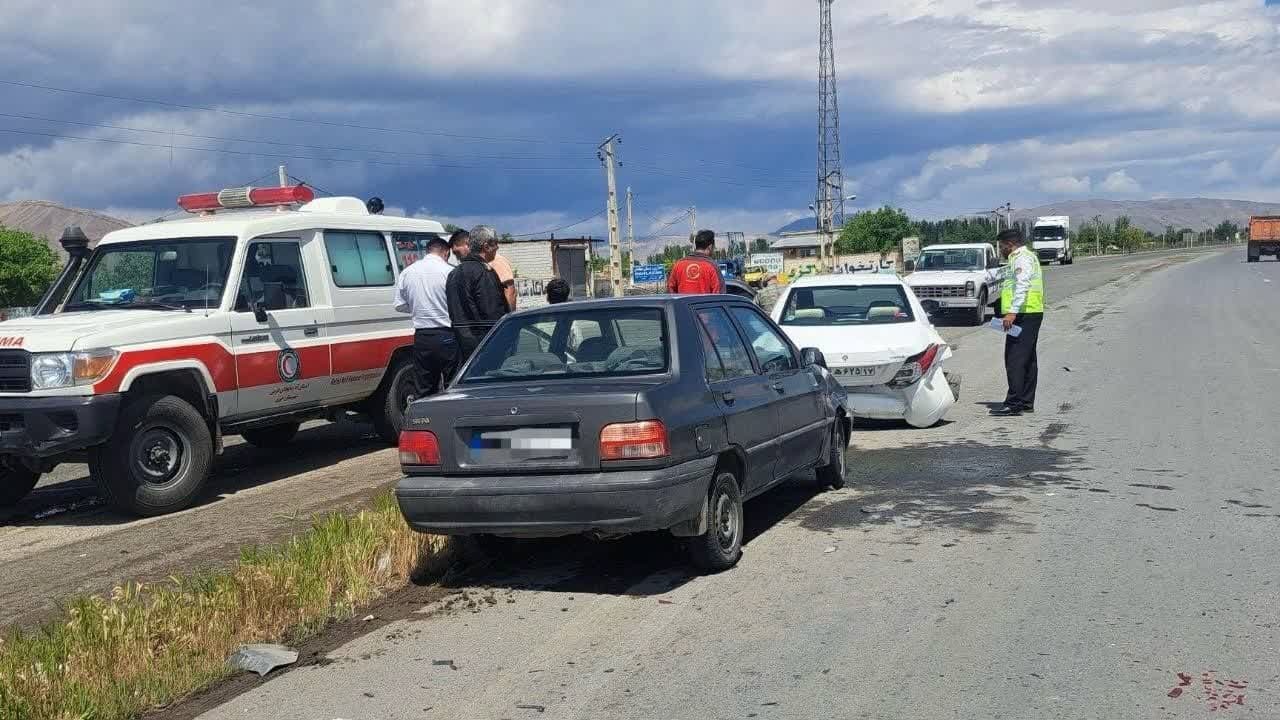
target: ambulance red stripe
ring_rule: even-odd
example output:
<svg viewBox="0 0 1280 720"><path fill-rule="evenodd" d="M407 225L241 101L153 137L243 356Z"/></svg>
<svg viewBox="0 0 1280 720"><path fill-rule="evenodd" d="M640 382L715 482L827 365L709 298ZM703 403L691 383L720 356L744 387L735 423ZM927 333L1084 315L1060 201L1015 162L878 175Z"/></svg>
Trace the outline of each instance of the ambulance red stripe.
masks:
<svg viewBox="0 0 1280 720"><path fill-rule="evenodd" d="M200 344L124 351L107 377L93 385L95 394L119 392L128 373L139 366L183 360L196 360L206 367L213 379L216 392L227 392L283 382L279 372L279 349L235 355L218 343ZM396 349L412 346L412 335L389 337L296 348L301 365L300 380L387 367Z"/></svg>

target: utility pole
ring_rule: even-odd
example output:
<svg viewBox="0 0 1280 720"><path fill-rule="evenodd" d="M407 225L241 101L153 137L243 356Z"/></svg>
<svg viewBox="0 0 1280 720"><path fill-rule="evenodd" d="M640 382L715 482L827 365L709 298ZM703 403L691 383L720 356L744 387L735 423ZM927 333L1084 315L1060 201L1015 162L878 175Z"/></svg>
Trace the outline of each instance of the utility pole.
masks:
<svg viewBox="0 0 1280 720"><path fill-rule="evenodd" d="M690 240L692 243L697 231L696 224L697 226L697 211L696 206L692 206L689 208Z"/></svg>
<svg viewBox="0 0 1280 720"><path fill-rule="evenodd" d="M819 32L817 190L815 205L819 225L820 261L826 270L833 270L834 228L844 224L844 202L845 198L840 143L839 111L835 70L833 33L831 15L832 0L818 0L820 15Z"/></svg>
<svg viewBox="0 0 1280 720"><path fill-rule="evenodd" d="M615 175L615 143L622 142L616 133L605 140L598 148L598 156L606 168L608 229L610 250L610 281L613 297L623 296L621 264L621 253L619 237L619 219Z"/></svg>
<svg viewBox="0 0 1280 720"><path fill-rule="evenodd" d="M1100 215L1095 215L1094 219L1095 235L1095 254L1099 256L1101 255L1101 219Z"/></svg>
<svg viewBox="0 0 1280 720"><path fill-rule="evenodd" d="M628 273L630 280L630 284L634 286L634 280L632 274L635 265L634 244L634 231L632 205L632 192L629 185L626 190L627 228L628 251L629 261L631 266Z"/></svg>
<svg viewBox="0 0 1280 720"><path fill-rule="evenodd" d="M1013 224L1012 217L1012 208L1011 203L1006 202L1004 209L1006 216L1006 226L1011 229Z"/></svg>
<svg viewBox="0 0 1280 720"><path fill-rule="evenodd" d="M280 187L287 187L289 184L289 177L285 165L282 164L278 166L278 181Z"/></svg>

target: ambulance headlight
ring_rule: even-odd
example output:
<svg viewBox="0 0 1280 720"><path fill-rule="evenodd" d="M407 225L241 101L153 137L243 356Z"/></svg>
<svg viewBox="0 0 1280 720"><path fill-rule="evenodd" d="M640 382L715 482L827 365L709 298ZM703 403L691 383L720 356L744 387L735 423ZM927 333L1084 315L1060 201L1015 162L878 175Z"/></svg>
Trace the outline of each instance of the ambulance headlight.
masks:
<svg viewBox="0 0 1280 720"><path fill-rule="evenodd" d="M55 389L76 385L92 384L106 376L114 365L118 355L117 351L109 349L65 353L41 353L33 355L31 361L31 384L33 390Z"/></svg>

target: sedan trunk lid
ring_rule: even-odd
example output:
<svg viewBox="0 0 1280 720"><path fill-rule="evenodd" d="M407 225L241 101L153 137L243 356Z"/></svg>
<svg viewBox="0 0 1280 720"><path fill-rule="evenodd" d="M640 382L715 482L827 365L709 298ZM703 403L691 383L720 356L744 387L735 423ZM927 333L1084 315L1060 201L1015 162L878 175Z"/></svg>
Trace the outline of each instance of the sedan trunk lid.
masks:
<svg viewBox="0 0 1280 720"><path fill-rule="evenodd" d="M448 392L411 404L405 417L405 429L434 431L440 444L441 467L423 470L435 474L532 474L552 472L594 471L600 469L599 444L600 430L608 424L637 421L637 404L641 393L652 384L631 382L593 382L559 380L539 383L525 382L453 386Z"/></svg>

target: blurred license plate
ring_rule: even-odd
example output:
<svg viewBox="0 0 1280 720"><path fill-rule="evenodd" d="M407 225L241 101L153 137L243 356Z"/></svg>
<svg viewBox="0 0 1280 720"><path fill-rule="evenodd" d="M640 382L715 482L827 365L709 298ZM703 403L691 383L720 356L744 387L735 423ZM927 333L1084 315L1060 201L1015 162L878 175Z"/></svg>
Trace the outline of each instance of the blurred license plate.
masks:
<svg viewBox="0 0 1280 720"><path fill-rule="evenodd" d="M488 464L539 459L568 459L575 448L574 434L571 427L540 427L507 429L473 430L469 443L472 460L478 463Z"/></svg>

